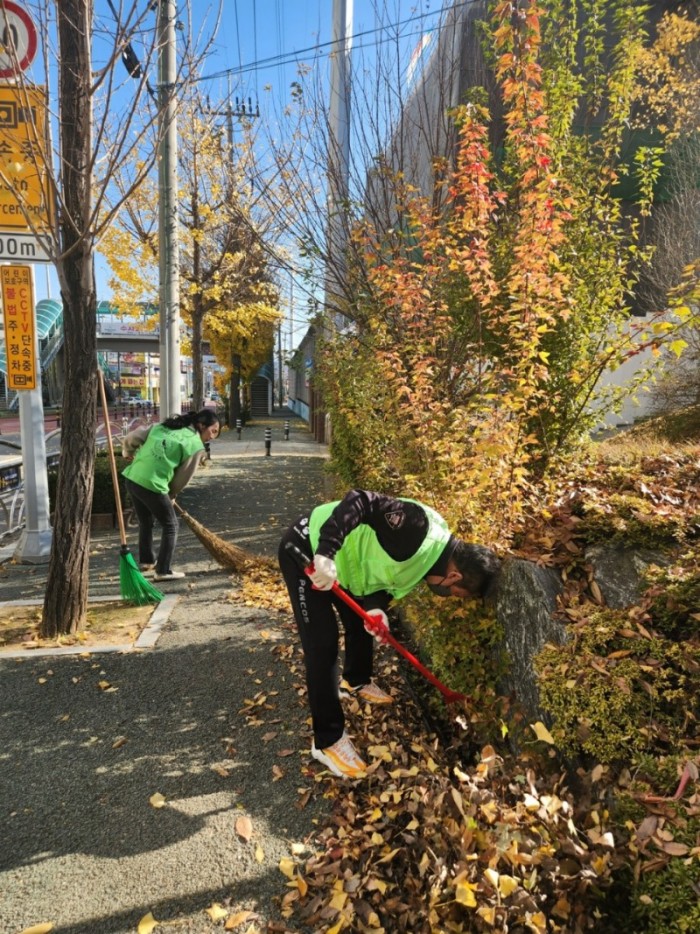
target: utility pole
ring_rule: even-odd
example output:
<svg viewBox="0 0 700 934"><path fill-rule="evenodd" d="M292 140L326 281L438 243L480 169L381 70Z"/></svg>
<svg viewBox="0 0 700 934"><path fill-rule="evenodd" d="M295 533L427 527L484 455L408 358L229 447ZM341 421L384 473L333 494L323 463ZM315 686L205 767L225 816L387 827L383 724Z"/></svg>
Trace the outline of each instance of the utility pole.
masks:
<svg viewBox="0 0 700 934"><path fill-rule="evenodd" d="M333 21L329 118L329 133L327 161L327 213L325 295L324 304L327 312L332 309L333 321L337 313L337 302L342 294L345 277L347 240L347 204L349 193L351 52L351 42L353 15L353 0L333 0Z"/></svg>
<svg viewBox="0 0 700 934"><path fill-rule="evenodd" d="M327 164L327 222L326 227L323 329L333 329L342 326L341 298L346 284L347 256L347 207L349 194L350 120L351 57L351 44L353 13L353 0L333 0L332 29L331 75ZM326 441L326 415L320 394L312 387L310 420L315 439L320 442Z"/></svg>
<svg viewBox="0 0 700 934"><path fill-rule="evenodd" d="M161 413L166 417L181 412L180 377L180 314L178 216L177 189L178 185L177 168L176 31L176 3L172 0L159 0L158 13L159 76L158 87L159 119L159 270L160 300L160 397Z"/></svg>

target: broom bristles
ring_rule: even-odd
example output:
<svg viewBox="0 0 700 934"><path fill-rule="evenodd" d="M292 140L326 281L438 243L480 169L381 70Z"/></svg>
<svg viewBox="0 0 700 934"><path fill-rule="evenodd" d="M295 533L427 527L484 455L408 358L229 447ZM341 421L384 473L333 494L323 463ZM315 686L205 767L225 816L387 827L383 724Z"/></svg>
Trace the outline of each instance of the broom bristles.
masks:
<svg viewBox="0 0 700 934"><path fill-rule="evenodd" d="M165 596L145 578L141 573L132 554L126 548L122 548L120 556L120 590L122 598L126 601L140 606L152 603L159 603Z"/></svg>
<svg viewBox="0 0 700 934"><path fill-rule="evenodd" d="M256 556L239 547L227 542L209 530L193 517L178 504L177 510L193 533L222 567L238 572L243 571L250 563L258 560Z"/></svg>

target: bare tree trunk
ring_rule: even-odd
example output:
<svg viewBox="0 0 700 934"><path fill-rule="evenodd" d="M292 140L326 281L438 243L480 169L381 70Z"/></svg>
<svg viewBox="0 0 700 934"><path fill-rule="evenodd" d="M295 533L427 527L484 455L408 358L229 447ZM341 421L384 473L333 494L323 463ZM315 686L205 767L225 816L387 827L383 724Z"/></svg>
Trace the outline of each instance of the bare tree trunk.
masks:
<svg viewBox="0 0 700 934"><path fill-rule="evenodd" d="M42 636L49 638L79 630L85 623L88 593L90 517L94 477L97 387L96 372L96 299L93 260L93 243L90 229L92 174L91 38L93 6L92 0L61 0L56 9L60 51L59 66L61 169L63 204L59 223L63 254L57 265L64 311L65 359L68 377L64 392L60 466L56 498L53 540L43 612Z"/></svg>

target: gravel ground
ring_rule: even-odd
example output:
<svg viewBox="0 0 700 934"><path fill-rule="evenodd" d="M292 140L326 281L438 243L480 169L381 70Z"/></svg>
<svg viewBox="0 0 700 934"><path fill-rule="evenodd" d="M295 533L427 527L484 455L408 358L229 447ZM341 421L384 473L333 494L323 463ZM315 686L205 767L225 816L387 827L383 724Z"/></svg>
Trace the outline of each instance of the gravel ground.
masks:
<svg viewBox="0 0 700 934"><path fill-rule="evenodd" d="M232 913L246 908L259 914L258 930L279 919L278 906L287 882L278 863L307 841L327 808L308 756L310 741L300 662L292 667L281 659L281 648L296 641L289 614L242 605L233 578L215 563L183 523L174 566L187 572L187 579L165 585L180 597L155 648L140 652L0 660L0 932L18 934L32 925L52 921L56 934L123 934L134 931L146 913L181 934L203 934L221 928L205 911L216 902ZM281 531L301 512L330 495L323 448L314 442L302 421L286 413L245 427L240 442L233 431L212 445L212 460L180 497L183 506L215 533L257 553L273 556ZM118 593L118 533L102 533L92 541L91 596ZM42 598L46 569L10 563L0 566L2 599ZM265 456L263 430L273 428L272 455ZM290 440L283 441L283 422L291 419ZM156 792L166 799L162 808L149 803ZM250 820L251 836L245 832L243 816Z"/></svg>

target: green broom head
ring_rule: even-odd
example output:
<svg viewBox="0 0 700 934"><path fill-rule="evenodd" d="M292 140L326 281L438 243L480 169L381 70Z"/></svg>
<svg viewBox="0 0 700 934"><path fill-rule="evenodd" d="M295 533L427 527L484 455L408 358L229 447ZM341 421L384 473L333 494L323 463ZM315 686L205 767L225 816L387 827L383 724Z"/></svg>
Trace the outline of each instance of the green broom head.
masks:
<svg viewBox="0 0 700 934"><path fill-rule="evenodd" d="M165 596L145 578L140 571L132 554L126 546L122 546L120 553L120 590L122 598L127 602L137 605L142 605L159 603Z"/></svg>

